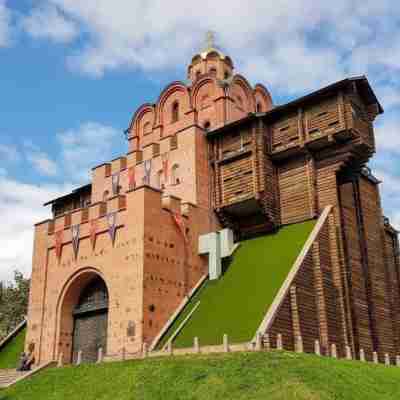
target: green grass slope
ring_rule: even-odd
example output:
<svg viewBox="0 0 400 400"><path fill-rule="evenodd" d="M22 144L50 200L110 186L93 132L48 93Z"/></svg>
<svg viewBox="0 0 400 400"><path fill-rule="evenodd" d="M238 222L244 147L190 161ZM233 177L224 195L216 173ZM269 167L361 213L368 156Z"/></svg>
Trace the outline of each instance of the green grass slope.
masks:
<svg viewBox="0 0 400 400"><path fill-rule="evenodd" d="M212 400L217 399L240 400L292 400L381 400L398 399L400 391L400 368L327 358L308 355L273 351L269 353L239 353L150 359L119 363L107 363L100 365L86 365L46 370L28 380L20 382L13 387L0 392L0 400L132 400Z"/></svg>
<svg viewBox="0 0 400 400"><path fill-rule="evenodd" d="M26 328L24 328L10 341L0 350L0 369L12 369L17 367L18 362L21 353L24 349L25 336L26 332Z"/></svg>
<svg viewBox="0 0 400 400"><path fill-rule="evenodd" d="M317 221L313 220L302 223L286 226L276 233L241 242L240 246L234 254L225 274L217 281L206 281L163 337L157 348L161 348L176 330L199 300L200 304L182 330L174 340L174 346L179 348L192 346L194 337L199 337L201 345L210 345L222 343L223 334L228 334L230 342L237 343L251 340L278 292Z"/></svg>

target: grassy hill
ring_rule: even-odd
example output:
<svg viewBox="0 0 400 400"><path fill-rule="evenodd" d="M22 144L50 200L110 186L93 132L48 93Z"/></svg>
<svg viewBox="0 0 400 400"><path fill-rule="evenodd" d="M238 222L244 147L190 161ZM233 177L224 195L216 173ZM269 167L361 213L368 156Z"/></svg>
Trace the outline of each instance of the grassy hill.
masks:
<svg viewBox="0 0 400 400"><path fill-rule="evenodd" d="M315 225L315 219L305 222L284 227L276 233L263 236L241 242L224 274L220 279L213 281L206 281L187 305L163 337L157 347L161 348L175 332L192 309L199 303L198 307L184 327L174 339L174 347L191 347L195 336L199 337L201 345L213 345L221 343L224 334L228 334L231 343L241 343L251 341L263 319Z"/></svg>
<svg viewBox="0 0 400 400"><path fill-rule="evenodd" d="M273 351L269 353L241 353L149 359L120 363L107 363L100 365L86 365L47 370L29 380L21 382L14 387L0 392L0 400L83 400L211 400L215 399L240 400L281 400L285 399L330 400L373 400L399 399L400 389L400 368L333 359L308 355Z"/></svg>
<svg viewBox="0 0 400 400"><path fill-rule="evenodd" d="M25 336L26 332L26 328L24 328L13 338L0 350L0 369L11 369L16 368L21 353L24 349Z"/></svg>

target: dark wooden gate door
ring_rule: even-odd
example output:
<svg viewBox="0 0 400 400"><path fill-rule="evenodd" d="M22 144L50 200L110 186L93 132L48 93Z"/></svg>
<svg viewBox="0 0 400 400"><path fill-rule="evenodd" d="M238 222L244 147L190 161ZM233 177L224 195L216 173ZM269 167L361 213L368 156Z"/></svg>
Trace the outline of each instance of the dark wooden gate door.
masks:
<svg viewBox="0 0 400 400"><path fill-rule="evenodd" d="M73 362L77 362L78 352L82 351L82 362L94 362L97 360L98 350L101 346L105 355L106 351L108 311L108 297L106 288L104 282L100 279L96 279L87 286L82 293L77 306L74 311L73 357Z"/></svg>
<svg viewBox="0 0 400 400"><path fill-rule="evenodd" d="M93 312L75 316L75 323L73 343L73 361L76 362L79 349L82 351L82 362L94 362L97 360L98 350L101 347L105 353L106 351L107 323L107 314L106 310L101 312Z"/></svg>

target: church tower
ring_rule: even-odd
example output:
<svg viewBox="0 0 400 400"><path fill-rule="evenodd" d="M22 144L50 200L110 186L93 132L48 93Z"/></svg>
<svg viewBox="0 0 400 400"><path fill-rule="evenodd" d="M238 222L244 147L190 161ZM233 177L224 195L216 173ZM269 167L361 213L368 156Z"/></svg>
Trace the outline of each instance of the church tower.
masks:
<svg viewBox="0 0 400 400"><path fill-rule="evenodd" d="M213 76L220 80L225 80L231 78L233 73L234 68L233 63L230 57L225 55L222 51L217 48L216 49L214 35L211 31L207 33L205 49L193 57L191 63L188 67L188 78L192 83L199 79L206 74Z"/></svg>

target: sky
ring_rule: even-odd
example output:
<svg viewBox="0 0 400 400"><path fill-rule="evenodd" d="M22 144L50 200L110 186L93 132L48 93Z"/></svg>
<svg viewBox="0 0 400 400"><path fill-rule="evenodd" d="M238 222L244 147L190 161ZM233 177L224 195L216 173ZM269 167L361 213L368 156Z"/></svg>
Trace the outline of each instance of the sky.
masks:
<svg viewBox="0 0 400 400"><path fill-rule="evenodd" d="M202 48L206 30L215 31L217 44L234 60L236 71L247 77L251 83L261 82L269 89L276 104L281 104L343 78L366 74L385 111L376 121L377 153L370 165L375 175L384 182L381 186L383 207L395 226L400 229L400 133L400 2L396 0L338 0L334 2L309 0L254 0L247 2L236 0L203 1L153 0L0 0L0 280L10 280L15 268L30 276L33 236L33 224L49 217L50 210L42 207L43 203L89 181L90 168L127 152L127 145L123 133L137 107L144 102L155 102L162 89L172 80L185 80L187 66L192 56Z"/></svg>

